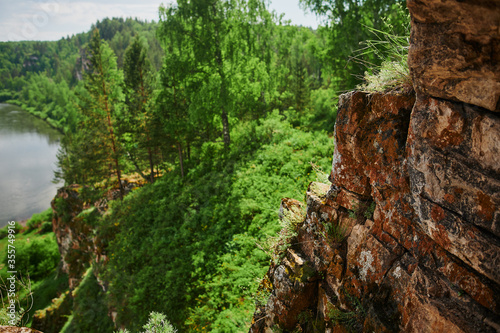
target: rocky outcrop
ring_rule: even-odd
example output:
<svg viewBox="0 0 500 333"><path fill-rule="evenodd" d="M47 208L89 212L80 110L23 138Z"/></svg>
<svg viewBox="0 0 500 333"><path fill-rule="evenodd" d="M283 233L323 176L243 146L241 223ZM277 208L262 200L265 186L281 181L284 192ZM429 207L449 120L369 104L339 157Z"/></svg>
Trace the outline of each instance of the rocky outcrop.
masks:
<svg viewBox="0 0 500 333"><path fill-rule="evenodd" d="M335 149L330 179L332 184L311 184L307 193L307 212L303 221L296 226L297 235L281 255L282 261L273 262L258 292L267 294L267 302L262 302L254 316L251 332L271 332L277 328L287 332L496 332L500 331L500 308L498 298L500 294L500 116L497 112L500 87L497 53L499 24L498 2L445 2L428 0L408 2L412 17L412 44L410 48L410 66L416 93L369 94L361 92L351 92L340 97L335 134ZM282 201L282 212L294 204L290 199ZM473 60L464 56L475 49Z"/></svg>
<svg viewBox="0 0 500 333"><path fill-rule="evenodd" d="M82 223L83 218L80 215L84 209L84 204L81 199L78 191L81 190L78 186L72 186L59 189L52 203L53 213L53 230L55 234L61 256L62 270L69 275L69 286L72 291L77 286L86 267L91 260L93 248L92 231L92 227L86 223Z"/></svg>
<svg viewBox="0 0 500 333"><path fill-rule="evenodd" d="M51 305L44 309L38 310L35 312L31 326L36 328L46 333L55 332L60 332L71 314L71 312L73 305L73 299L69 291L67 291L57 298L54 298Z"/></svg>
<svg viewBox="0 0 500 333"><path fill-rule="evenodd" d="M108 209L108 202L119 198L120 194L119 189L112 189L107 192L104 197L93 203L84 202L81 198L80 192L86 190L78 185L71 185L71 186L60 188L52 202L53 216L53 230L55 234L61 256L62 270L69 275L69 286L71 290L74 290L92 261L97 262L108 260L103 253L103 242L108 241L102 238L97 238L95 232L96 223L100 218ZM134 182L129 182L124 180L122 184L126 194L136 187L141 185Z"/></svg>
<svg viewBox="0 0 500 333"><path fill-rule="evenodd" d="M492 111L500 111L500 4L498 0L476 0L454 1L428 0L408 0L407 4L412 16L411 50L409 56L409 62L410 68L417 92L440 98L455 100L479 106Z"/></svg>

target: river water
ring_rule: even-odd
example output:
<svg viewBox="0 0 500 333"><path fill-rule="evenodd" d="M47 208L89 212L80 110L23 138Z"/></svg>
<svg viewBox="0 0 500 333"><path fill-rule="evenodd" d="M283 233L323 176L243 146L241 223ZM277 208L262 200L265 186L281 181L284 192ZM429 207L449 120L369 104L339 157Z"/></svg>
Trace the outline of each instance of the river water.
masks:
<svg viewBox="0 0 500 333"><path fill-rule="evenodd" d="M48 124L16 106L0 103L0 227L5 226L11 220L20 221L28 218L34 213L42 212L50 207L50 203L60 185L52 183L54 171L56 167L56 156L59 146L59 141L62 137L60 133L52 128Z"/></svg>

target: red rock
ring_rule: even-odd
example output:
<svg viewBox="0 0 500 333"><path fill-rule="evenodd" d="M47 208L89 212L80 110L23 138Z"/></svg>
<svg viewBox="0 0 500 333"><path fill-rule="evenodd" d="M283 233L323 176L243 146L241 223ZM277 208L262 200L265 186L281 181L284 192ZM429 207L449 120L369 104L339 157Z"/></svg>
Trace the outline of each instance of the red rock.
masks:
<svg viewBox="0 0 500 333"><path fill-rule="evenodd" d="M498 1L452 1L430 0L408 0L407 4L412 18L412 27L408 62L416 92L436 97L477 105L492 111L500 111L500 6Z"/></svg>
<svg viewBox="0 0 500 333"><path fill-rule="evenodd" d="M350 93L340 99L334 167L331 177L334 183L329 191L319 184L311 184L307 193L307 217L298 227L297 246L293 248L310 266L316 279L308 280L309 285L293 292L286 282L275 278L273 307L269 307L259 315L274 319L261 327L260 333L276 324L285 329L307 330L303 324L283 317L291 308L317 312L315 318L322 318L325 330L346 330L348 325L330 318L328 306L351 318L357 330L383 332L492 332L497 330L500 312L496 296L500 291L499 275L498 200L497 184L500 177L493 159L497 148L477 142L494 142L489 136L495 137L495 127L500 123L497 117L465 104L422 97L417 100L405 95L370 96L360 93ZM345 239L340 242L326 236L328 226L345 226ZM376 204L373 216L366 212L366 204L372 201ZM279 299L294 300L284 306ZM386 113L382 112L385 104L390 105ZM281 264L288 266L289 258ZM409 112L414 101L413 112Z"/></svg>
<svg viewBox="0 0 500 333"><path fill-rule="evenodd" d="M412 31L409 64L417 95L392 93L370 95L360 92L352 92L340 96L335 135L335 148L330 179L333 184L328 192L320 185L310 186L307 195L307 217L298 230L298 244L294 248L314 271L307 287L302 287L294 294L288 282L274 278L278 283L273 290L273 296L295 301L286 304L286 308L314 311L328 332L352 330L373 332L500 332L500 324L500 220L500 114L490 111L500 111L500 3L496 1L465 1L409 0L408 4L412 17ZM307 325L283 317L283 313L269 307L258 316L279 319L262 326L262 332L279 322L288 330L307 331ZM324 236L329 226L346 226L345 238L337 241ZM366 207L373 202L375 206L373 213ZM269 275L277 268L271 266Z"/></svg>

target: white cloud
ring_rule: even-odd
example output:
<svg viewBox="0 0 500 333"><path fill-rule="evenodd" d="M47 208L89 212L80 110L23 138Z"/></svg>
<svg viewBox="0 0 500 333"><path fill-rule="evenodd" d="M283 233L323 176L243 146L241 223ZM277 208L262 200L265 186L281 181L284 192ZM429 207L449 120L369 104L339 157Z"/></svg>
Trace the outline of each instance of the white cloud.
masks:
<svg viewBox="0 0 500 333"><path fill-rule="evenodd" d="M162 1L157 0L142 1L139 5L137 2L123 1L75 1L64 0L48 1L28 1L8 2L4 0L0 0L1 7L0 22L0 41L31 40L57 40L63 37L89 30L92 23L107 17L135 17L145 20L158 20L158 8Z"/></svg>
<svg viewBox="0 0 500 333"><path fill-rule="evenodd" d="M0 41L35 40L57 40L68 35L88 31L92 24L107 17L131 17L149 21L153 20L158 21L158 8L161 3L173 2L173 0L118 0L21 0L14 1L10 0L0 0ZM307 14L298 6L299 0L271 0L270 8L280 13L285 12L285 19L290 19L292 23L307 26L317 27L318 23L314 14Z"/></svg>

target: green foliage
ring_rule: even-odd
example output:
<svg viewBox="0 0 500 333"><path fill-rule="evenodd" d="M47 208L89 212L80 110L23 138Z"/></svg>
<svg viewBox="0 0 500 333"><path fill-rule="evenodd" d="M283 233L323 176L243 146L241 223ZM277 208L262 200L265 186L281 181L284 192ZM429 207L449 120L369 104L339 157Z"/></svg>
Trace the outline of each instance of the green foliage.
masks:
<svg viewBox="0 0 500 333"><path fill-rule="evenodd" d="M53 231L52 222L48 221L44 221L46 222L43 222L40 228L40 234L45 234Z"/></svg>
<svg viewBox="0 0 500 333"><path fill-rule="evenodd" d="M364 321L366 317L366 311L358 298L350 295L348 291L342 288L340 291L342 293L346 296L346 300L348 301L348 305L352 310L348 311L344 311L330 303L327 304L328 313L328 317L337 325L343 326L347 328L348 332L363 332L363 327Z"/></svg>
<svg viewBox="0 0 500 333"><path fill-rule="evenodd" d="M0 239L3 239L7 237L9 233L9 229L8 226L6 226L0 229ZM22 230L22 226L17 222L15 222L14 229L15 234L17 234Z"/></svg>
<svg viewBox="0 0 500 333"><path fill-rule="evenodd" d="M349 210L348 215L350 218L355 219L357 218L358 210L358 208L357 207L353 207L353 210Z"/></svg>
<svg viewBox="0 0 500 333"><path fill-rule="evenodd" d="M31 218L27 221L27 232L40 228L45 223L50 222L50 230L51 232L52 228L51 224L52 218L52 208L48 208L48 209L41 213L37 213L33 214ZM49 230L48 230L41 232L44 233L49 231ZM44 228L48 228L46 225Z"/></svg>
<svg viewBox="0 0 500 333"><path fill-rule="evenodd" d="M28 313L33 305L33 294L31 290L31 282L29 278L22 278L14 277L14 280L1 278L0 285L1 306L0 311L0 326L4 325L7 326L25 326L29 319ZM13 286L15 290L15 294L11 295Z"/></svg>
<svg viewBox="0 0 500 333"><path fill-rule="evenodd" d="M327 184L329 184L330 183L328 174L322 170L322 168L315 164L311 162L311 165L316 175L316 181L320 183Z"/></svg>
<svg viewBox="0 0 500 333"><path fill-rule="evenodd" d="M370 219L374 217L373 216L376 206L376 204L373 200L364 212L363 214L366 219Z"/></svg>
<svg viewBox="0 0 500 333"><path fill-rule="evenodd" d="M155 157L153 152L158 150L159 142L159 138L155 137L154 127L158 120L154 118L155 114L153 111L153 95L154 79L151 64L147 57L147 50L142 41L137 36L125 52L124 71L124 82L125 104L124 113L121 117L119 126L121 141L128 157L142 177L154 183L154 175ZM148 162L150 174L148 179L142 172L145 168L145 162Z"/></svg>
<svg viewBox="0 0 500 333"><path fill-rule="evenodd" d="M253 299L255 304L256 308L265 307L268 302L271 295L271 291L267 289L261 289L259 288L256 292Z"/></svg>
<svg viewBox="0 0 500 333"><path fill-rule="evenodd" d="M341 324L348 328L350 332L354 329L358 323L357 322L357 317L356 313L351 311L345 312L340 310L340 309L334 307L332 308L331 308L328 314L332 321L337 324Z"/></svg>
<svg viewBox="0 0 500 333"><path fill-rule="evenodd" d="M160 313L155 312L151 312L150 315L148 322L142 327L145 329L144 333L175 333L176 331L166 318L166 316Z"/></svg>
<svg viewBox="0 0 500 333"><path fill-rule="evenodd" d="M20 244L16 246L16 270L24 274L28 274L31 279L36 281L44 278L54 270L59 262L60 258L58 247L54 235L47 237L41 239L37 238L32 241ZM7 264L7 253L4 258L4 264Z"/></svg>
<svg viewBox="0 0 500 333"><path fill-rule="evenodd" d="M178 332L170 323L166 318L167 317L163 314L155 312L151 312L148 322L142 327L146 330L142 333L173 333ZM126 329L121 329L116 333L131 333Z"/></svg>
<svg viewBox="0 0 500 333"><path fill-rule="evenodd" d="M122 171L130 175L137 172L152 183L133 191L122 202L115 202L104 216L91 209L83 211L71 222L96 237L110 261L99 269L99 277L109 288L106 294L101 289L92 271L88 272L75 293L74 310L62 332L98 332L112 330L107 308L117 309L117 324L133 330L150 329L156 323L165 319L152 311L164 312L180 331L223 332L247 331L255 305L257 278L263 277L270 259L278 260L294 238L297 224L303 222L303 209L285 213L281 222L275 218L282 197L301 198L315 172L319 181L328 183L324 171L330 167L333 144L327 133L332 132L335 121L337 93L360 82L350 74L361 74L363 67L357 62L345 63L362 40L367 40L369 30L382 31L382 16L398 35L405 21L394 5L400 1L304 0L303 2L317 13L327 14L327 26L315 30L287 25L266 9L264 0L179 0L173 5L160 8L160 24L146 24L137 20L104 19L92 27L100 31L101 37L87 32L52 43L0 43L0 99L13 99L33 113L67 132L60 151L58 179L64 179L67 184L80 183L80 199L89 205L119 186ZM41 279L54 269L52 245L37 245L44 254L35 264L26 244L21 262ZM382 48L379 55L371 51L360 55L361 61L380 65L390 51ZM92 251L73 251L66 258L70 262L84 262L83 267L92 261ZM70 224L72 204L60 199L55 203L59 216ZM326 236L340 241L346 232L337 226L325 224ZM35 216L29 226L48 230L48 223ZM261 251L256 245L274 239L271 250ZM256 305L263 305L269 295L264 289ZM149 328L139 326L149 320Z"/></svg>
<svg viewBox="0 0 500 333"><path fill-rule="evenodd" d="M357 61L350 61L352 56L362 42L374 38L369 29L383 30L384 21L391 24L394 35L404 35L408 23L407 15L400 12L398 8L405 5L404 0L369 0L365 1L349 0L301 0L300 2L323 19L325 25L318 28L318 33L326 40L322 55L322 65L331 74L330 78L337 91L343 91L353 89L359 84L365 70L364 61L378 66L386 57L380 59L372 53L367 53L359 56Z"/></svg>
<svg viewBox="0 0 500 333"><path fill-rule="evenodd" d="M90 38L91 33L87 32L52 42L0 42L0 101L18 104L31 113L45 120L52 126L66 132L75 132L79 118L75 102L75 91L80 81L85 62L84 49ZM96 23L92 28L105 29L103 39L107 41L118 57L118 66L122 67L125 50L135 35L139 35L146 40L149 46L148 56L156 69L160 68L162 51L155 37L156 23L147 23L135 19L107 18Z"/></svg>
<svg viewBox="0 0 500 333"><path fill-rule="evenodd" d="M117 323L133 330L140 330L138 323L145 322L151 310L166 313L180 331L198 331L233 332L247 329L254 309L253 296L257 287L257 278L262 276L267 268L269 257L255 246L282 229L276 221L276 211L282 197L301 197L314 176L309 161L326 168L331 162L332 144L325 133L306 133L293 128L276 112L261 120L238 124L232 133L233 143L230 154L223 158L224 145L208 143L201 147L199 159L190 168L183 180L178 173L168 173L156 182L128 195L122 203L114 203L111 214L106 216L106 227L101 230L101 237L111 239L108 250L110 260L103 278L110 283L111 305L117 309Z"/></svg>
<svg viewBox="0 0 500 333"><path fill-rule="evenodd" d="M262 46L260 40L265 27L272 23L271 17L267 11L262 0L218 0L210 2L202 0L178 0L175 5L160 8L161 23L159 36L168 48L164 69L172 74L174 83L164 86L168 88L180 85L185 87L187 99L185 103L193 118L222 130L222 138L227 151L230 144L230 117L234 116L250 109L265 91L264 87L268 78L265 69L267 65L265 55L261 54ZM176 95L174 89L171 95Z"/></svg>
<svg viewBox="0 0 500 333"><path fill-rule="evenodd" d="M110 177L110 171L116 178L117 187L123 196L123 190L121 181L120 152L121 148L116 134L117 128L116 122L121 111L121 107L124 97L122 89L123 83L123 73L117 70L116 56L106 42L101 40L99 32L96 28L93 33L88 47L89 68L84 77L85 88L87 95L80 95L80 110L82 114L82 120L79 124L80 129L79 133L83 136L82 141L90 146L79 152L80 165L83 176L77 183L94 187L101 188L105 191L111 188L115 179ZM72 155L66 155L61 158L72 158Z"/></svg>
<svg viewBox="0 0 500 333"><path fill-rule="evenodd" d="M27 315L29 319L29 322L31 322L36 311L42 310L53 305L53 300L58 298L59 295L63 294L69 289L68 276L65 274L59 273L56 268L51 273L41 280L32 283L33 305ZM51 331L44 327L44 332L49 332ZM57 323L52 323L56 326L57 326ZM30 327L37 328L32 326Z"/></svg>
<svg viewBox="0 0 500 333"><path fill-rule="evenodd" d="M343 226L336 224L329 222L331 223L323 223L323 226L326 232L325 237L325 238L329 238L333 240L338 243L340 243L346 238L347 234L347 228Z"/></svg>
<svg viewBox="0 0 500 333"><path fill-rule="evenodd" d="M53 233L43 233L43 224L48 223L52 232L52 227L51 222L42 222L42 226L37 230L27 230L27 228L21 230L17 233L15 242L16 250L16 269L17 273L16 280L16 292L15 297L20 320L18 325L30 325L34 312L45 307L50 305L53 298L57 297L57 295L67 289L68 285L68 277L63 274L58 275L57 271L57 267L60 257L57 244ZM3 301L2 306L1 313L6 313L7 300L6 279L12 275L7 272L7 266L2 265L1 278L3 282L0 287ZM32 218L35 224L48 218L51 217L51 209L39 214L35 214ZM8 244L7 240L0 240L0 252L5 248L3 253L7 253L6 246Z"/></svg>
<svg viewBox="0 0 500 333"><path fill-rule="evenodd" d="M61 333L71 333L104 332L113 332L113 321L108 316L108 308L105 299L104 293L98 283L91 267L84 275L83 280L73 292L73 310L72 315L61 331Z"/></svg>
<svg viewBox="0 0 500 333"><path fill-rule="evenodd" d="M355 219L359 217L363 217L367 219L371 219L375 210L377 204L373 201L369 202L363 202L355 203L353 200L352 205L352 210L349 210L349 217Z"/></svg>
<svg viewBox="0 0 500 333"><path fill-rule="evenodd" d="M279 220L281 228L277 236L268 238L266 246L269 248L269 252L265 251L271 256L272 261L277 264L282 260L286 253L286 251L292 244L294 239L296 239L298 225L304 222L306 215L306 205L302 202L299 207L295 205L285 208L282 213Z"/></svg>
<svg viewBox="0 0 500 333"><path fill-rule="evenodd" d="M356 52L353 60L358 61L367 67L367 71L365 71L363 84L358 85L358 89L369 92L382 92L395 89L412 89L412 83L409 71L408 64L409 34L409 12L398 3L397 9L398 15L407 19L408 25L403 35L396 35L393 30L394 28L388 20L383 20L383 27L380 29L370 28L369 30L376 38L364 42L365 46ZM362 59L369 54L373 54L378 61L374 63ZM377 65L380 61L381 65Z"/></svg>

